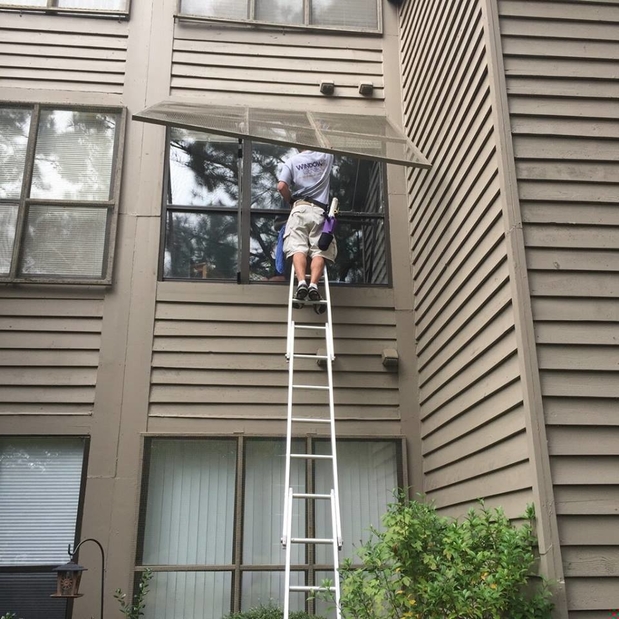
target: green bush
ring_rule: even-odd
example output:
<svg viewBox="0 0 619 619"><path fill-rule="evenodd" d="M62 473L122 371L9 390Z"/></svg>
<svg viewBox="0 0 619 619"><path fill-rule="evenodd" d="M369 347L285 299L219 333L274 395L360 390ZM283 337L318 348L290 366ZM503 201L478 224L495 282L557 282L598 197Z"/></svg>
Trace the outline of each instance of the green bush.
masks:
<svg viewBox="0 0 619 619"><path fill-rule="evenodd" d="M403 498L391 505L383 518L384 532L373 531L372 539L358 550L362 565L359 570L346 560L341 570L342 583L341 604L342 616L349 619L548 619L553 606L546 583L530 583L536 543L531 524L534 515L532 507L528 508L525 525L515 528L500 509L486 509L482 502L478 511L470 510L462 522L439 516L432 505Z"/></svg>
<svg viewBox="0 0 619 619"><path fill-rule="evenodd" d="M223 619L283 619L283 610L273 605L269 605L267 606L260 606L249 609L249 610L228 615ZM290 619L321 619L321 618L302 611L297 611L295 612L290 612L289 615Z"/></svg>
<svg viewBox="0 0 619 619"><path fill-rule="evenodd" d="M119 587L114 594L114 598L118 601L120 608L120 612L128 619L139 619L143 616L146 603L146 597L149 591L149 583L153 576L152 571L147 568L142 573L138 585L138 589L133 598L133 602L127 602L127 595Z"/></svg>

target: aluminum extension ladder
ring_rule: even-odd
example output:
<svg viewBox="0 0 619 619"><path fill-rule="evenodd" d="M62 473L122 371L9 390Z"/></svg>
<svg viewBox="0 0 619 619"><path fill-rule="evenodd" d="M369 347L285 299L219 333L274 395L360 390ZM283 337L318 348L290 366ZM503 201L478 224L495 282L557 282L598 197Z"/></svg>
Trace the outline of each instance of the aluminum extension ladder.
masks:
<svg viewBox="0 0 619 619"><path fill-rule="evenodd" d="M340 589L338 551L342 548L341 525L338 484L332 363L335 358L333 340L331 303L326 266L322 282L324 286L324 299L318 303L326 305L325 323L297 324L293 319L293 302L311 306L296 310L299 316L316 304L308 299L300 302L293 299L295 288L294 269L291 275L288 309L287 347L286 356L289 366L285 483L284 512L282 542L285 552L285 594L283 619L289 619L290 605L290 593L295 592L309 592L330 591L334 598L336 607L337 619L341 619L340 610ZM315 585L291 585L291 549L294 544L309 545L323 544L332 546L333 562L333 583L329 586ZM332 489L328 494L304 493L295 492L291 484L291 463L293 459L312 460L330 460L332 464ZM318 500L330 502L331 524L331 537L326 536L309 538L305 537L305 532L293 532L293 505L297 500L305 503L306 508L312 508ZM293 427L316 423L329 424L331 453L327 455L296 453L292 453ZM318 390L327 395L328 417L310 418L293 416L293 396L297 391ZM327 369L327 385L314 385L296 384L295 379L295 363L296 359L314 359L325 364ZM326 345L326 354L302 354L295 352L295 334L304 330L324 332Z"/></svg>

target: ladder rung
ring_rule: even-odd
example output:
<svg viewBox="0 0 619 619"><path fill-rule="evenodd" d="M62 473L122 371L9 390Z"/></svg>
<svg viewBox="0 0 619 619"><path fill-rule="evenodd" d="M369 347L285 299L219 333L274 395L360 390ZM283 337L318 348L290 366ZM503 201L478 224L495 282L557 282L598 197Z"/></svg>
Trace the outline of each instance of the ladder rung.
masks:
<svg viewBox="0 0 619 619"><path fill-rule="evenodd" d="M313 423L330 423L332 422L328 419L312 418L297 418L293 417L292 420L294 422L299 422L304 423L302 422Z"/></svg>
<svg viewBox="0 0 619 619"><path fill-rule="evenodd" d="M329 454L290 454L291 458L312 459L332 459L333 456Z"/></svg>
<svg viewBox="0 0 619 619"><path fill-rule="evenodd" d="M295 384L294 384L291 386L294 388L304 389L317 390L328 390L329 388L328 386L318 385Z"/></svg>
<svg viewBox="0 0 619 619"><path fill-rule="evenodd" d="M331 494L321 494L301 493L293 493L293 498L316 499L332 499Z"/></svg>
<svg viewBox="0 0 619 619"><path fill-rule="evenodd" d="M323 325L309 325L311 324L305 325L299 325L295 323L295 325L294 325L296 329L319 330L325 330L327 326Z"/></svg>
<svg viewBox="0 0 619 619"><path fill-rule="evenodd" d="M335 540L328 538L291 538L291 543L306 544L333 544Z"/></svg>
<svg viewBox="0 0 619 619"><path fill-rule="evenodd" d="M315 586L311 586L293 585L289 587L290 592L291 591L305 592L310 591L335 591L335 587L329 586L330 587Z"/></svg>
<svg viewBox="0 0 619 619"><path fill-rule="evenodd" d="M301 354L293 354L294 358L298 358L319 359L328 359L328 355L321 355Z"/></svg>

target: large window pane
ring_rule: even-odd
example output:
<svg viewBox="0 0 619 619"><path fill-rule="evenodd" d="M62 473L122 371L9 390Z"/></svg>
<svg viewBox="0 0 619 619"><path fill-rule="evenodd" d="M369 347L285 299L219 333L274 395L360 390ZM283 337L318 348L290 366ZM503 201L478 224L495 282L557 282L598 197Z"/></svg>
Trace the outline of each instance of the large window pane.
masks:
<svg viewBox="0 0 619 619"><path fill-rule="evenodd" d="M252 142L251 194L251 209L288 209L289 205L285 203L277 190L278 176L281 165L291 156L298 151L282 145Z"/></svg>
<svg viewBox="0 0 619 619"><path fill-rule="evenodd" d="M238 266L238 224L236 215L211 213L173 212L168 210L166 220L166 241L164 261L164 276L170 278L211 279L235 279Z"/></svg>
<svg viewBox="0 0 619 619"><path fill-rule="evenodd" d="M304 18L303 0L256 0L255 15L255 19L265 21L276 23L297 24L304 24Z"/></svg>
<svg viewBox="0 0 619 619"><path fill-rule="evenodd" d="M98 10L126 11L126 0L57 0L59 8L68 8Z"/></svg>
<svg viewBox="0 0 619 619"><path fill-rule="evenodd" d="M282 607L285 593L285 572L244 571L242 576L241 609L246 610L260 606L278 606ZM290 596L290 605L291 611L300 611L305 610L305 599L308 593L300 592L292 592ZM291 572L291 585L305 585L305 574L301 572Z"/></svg>
<svg viewBox="0 0 619 619"><path fill-rule="evenodd" d="M341 26L343 27L369 29L376 30L378 27L378 6L376 0L311 0L311 23L318 25Z"/></svg>
<svg viewBox="0 0 619 619"><path fill-rule="evenodd" d="M91 200L109 200L111 195L112 169L117 121L116 115L84 111L42 110L38 129L33 180L30 195L34 198L90 201Z"/></svg>
<svg viewBox="0 0 619 619"><path fill-rule="evenodd" d="M282 280L287 268L278 261L276 255L280 229L287 222L287 214L259 216L252 214L251 219L250 242L250 277L251 281Z"/></svg>
<svg viewBox="0 0 619 619"><path fill-rule="evenodd" d="M238 188L238 140L175 128L170 129L170 179L167 198L168 205L237 208L239 195Z"/></svg>
<svg viewBox="0 0 619 619"><path fill-rule="evenodd" d="M230 612L231 590L231 573L227 572L157 572L151 581L144 615L146 619L220 619Z"/></svg>
<svg viewBox="0 0 619 619"><path fill-rule="evenodd" d="M181 13L189 15L201 15L213 17L232 19L248 19L247 0L181 0Z"/></svg>
<svg viewBox="0 0 619 619"><path fill-rule="evenodd" d="M339 478L340 504L343 542L342 557L355 558L355 548L368 539L370 526L380 528L382 515L386 512L388 504L394 500L393 491L398 488L396 443L389 441L346 441L337 442ZM329 492L333 485L330 462L318 460L316 464L316 492ZM331 516L327 502L318 502L316 509L316 520L317 534L322 535L325 530L331 536ZM332 563L332 550L324 546L318 546L316 552L317 563ZM331 453L330 443L326 441L316 441L316 452L322 454Z"/></svg>
<svg viewBox="0 0 619 619"><path fill-rule="evenodd" d="M32 113L30 109L6 108L0 108L0 198L16 199L20 197L22 186L30 122Z"/></svg>
<svg viewBox="0 0 619 619"><path fill-rule="evenodd" d="M259 565L282 564L286 558L281 543L285 489L285 440L264 440L249 440L246 449L245 497L243 563ZM291 464L291 483L296 492L305 492L305 468L302 460L293 460ZM305 531L305 512L301 501L295 501L293 512L293 532ZM293 545L292 550L292 561L295 565L306 561L301 545ZM293 441L292 453L305 453L303 441Z"/></svg>
<svg viewBox="0 0 619 619"><path fill-rule="evenodd" d="M0 274L8 274L10 271L15 234L18 209L18 205L14 204L0 204Z"/></svg>
<svg viewBox="0 0 619 619"><path fill-rule="evenodd" d="M66 619L67 600L49 597L56 592L56 573L50 570L40 573L0 573L0 607L6 611L14 612L18 618L31 619ZM66 563L68 555L61 562Z"/></svg>
<svg viewBox="0 0 619 619"><path fill-rule="evenodd" d="M230 564L232 560L236 463L236 444L234 440L214 440L206 442L197 440L153 440L152 446L148 486L147 514L144 535L143 564L148 565L167 565Z"/></svg>
<svg viewBox="0 0 619 619"><path fill-rule="evenodd" d="M0 565L58 565L67 562L67 546L74 542L82 473L84 446L83 440L76 438L19 438L0 438Z"/></svg>
<svg viewBox="0 0 619 619"><path fill-rule="evenodd" d="M70 207L36 205L29 208L26 221L21 270L21 275L51 275L71 277L85 277L100 278L102 273L107 229L108 210L104 208Z"/></svg>
<svg viewBox="0 0 619 619"><path fill-rule="evenodd" d="M329 272L330 280L340 282L359 284L386 284L388 279L386 245L384 223L383 219L367 219L347 220L340 216L336 233L338 248L338 254L334 265L330 267Z"/></svg>

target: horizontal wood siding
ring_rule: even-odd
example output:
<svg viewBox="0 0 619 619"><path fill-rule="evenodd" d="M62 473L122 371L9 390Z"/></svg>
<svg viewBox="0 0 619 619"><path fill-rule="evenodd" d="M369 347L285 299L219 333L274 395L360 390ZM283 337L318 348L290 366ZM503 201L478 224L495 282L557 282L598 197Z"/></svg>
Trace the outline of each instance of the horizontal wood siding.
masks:
<svg viewBox="0 0 619 619"><path fill-rule="evenodd" d="M504 227L481 8L477 0L441 2L437 0L423 3L408 2L403 9L401 28L405 120L408 134L433 164L431 171L409 171L411 241L415 291L415 312L425 485L424 491L444 512L459 515L484 496L490 505L502 505L511 517L521 515L531 498L531 480L507 260Z"/></svg>
<svg viewBox="0 0 619 619"><path fill-rule="evenodd" d="M246 104L263 105L270 99L278 107L282 107L282 101L296 98L300 101L316 101L324 103L325 96L319 92L319 83L324 80L334 81L336 89L332 101L345 99L354 105L367 105L367 100L359 96L358 86L361 81L371 81L374 85L374 93L370 98L381 102L384 98L384 86L382 56L382 40L376 37L346 36L337 34L260 32L191 25L180 23L176 25L172 61L171 95L197 97L208 95L216 101L218 97L243 96Z"/></svg>
<svg viewBox="0 0 619 619"><path fill-rule="evenodd" d="M43 15L23 17L16 13L2 13L0 20L0 89L5 87L121 94L123 90L127 47L128 23L101 19Z"/></svg>
<svg viewBox="0 0 619 619"><path fill-rule="evenodd" d="M15 414L59 415L70 414L91 414L93 409L100 347L103 305L103 292L55 294L47 289L16 291L3 287L0 291L0 415Z"/></svg>
<svg viewBox="0 0 619 619"><path fill-rule="evenodd" d="M288 286L276 286L267 294L257 292L256 287L244 286L236 290L229 285L209 284L200 286L200 291L185 293L185 285L166 282L159 284L152 363L150 413L152 417L243 419L283 419L286 415L288 367L284 354L286 350L286 302ZM332 291L336 359L333 366L336 410L339 419L378 420L399 420L398 374L384 369L381 356L384 348L396 348L395 316L392 290L360 291L340 288ZM326 397L321 391L300 391L294 406L300 416L324 416ZM319 368L315 360L297 359L295 363L295 381L301 384L326 385L326 369ZM297 352L314 354L325 345L324 336L308 330L306 335L297 335ZM325 322L308 309L294 313L298 323Z"/></svg>
<svg viewBox="0 0 619 619"><path fill-rule="evenodd" d="M619 606L619 479L617 472L619 453L619 214L619 83L617 79L619 2L566 1L562 2L500 0L501 30L512 127L543 396L570 613L576 619L602 619Z"/></svg>

